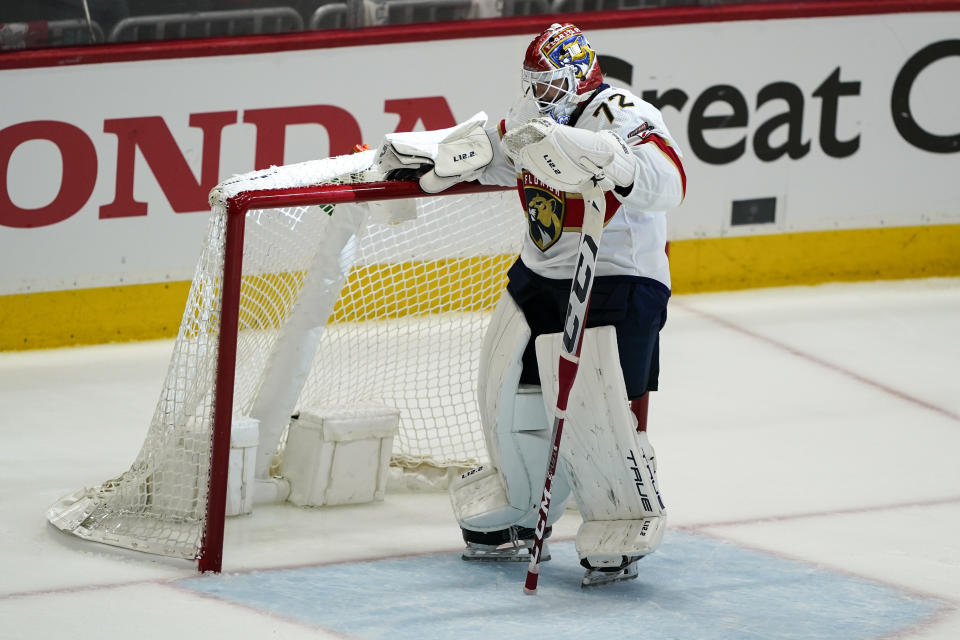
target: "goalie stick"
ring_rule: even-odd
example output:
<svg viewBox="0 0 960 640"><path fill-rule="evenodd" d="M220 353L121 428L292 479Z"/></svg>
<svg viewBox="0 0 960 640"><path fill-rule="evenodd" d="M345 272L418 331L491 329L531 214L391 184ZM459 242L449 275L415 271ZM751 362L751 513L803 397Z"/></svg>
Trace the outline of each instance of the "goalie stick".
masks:
<svg viewBox="0 0 960 640"><path fill-rule="evenodd" d="M598 247L602 235L606 204L604 193L598 186L599 178L594 178L592 186L583 191L584 210L579 247L579 254L571 285L568 307L565 315L563 336L558 369L558 390L552 436L552 447L546 470L533 546L524 585L524 594L536 595L539 573L540 558L551 499L551 488L557 465L567 403L578 369L584 327L593 285Z"/></svg>

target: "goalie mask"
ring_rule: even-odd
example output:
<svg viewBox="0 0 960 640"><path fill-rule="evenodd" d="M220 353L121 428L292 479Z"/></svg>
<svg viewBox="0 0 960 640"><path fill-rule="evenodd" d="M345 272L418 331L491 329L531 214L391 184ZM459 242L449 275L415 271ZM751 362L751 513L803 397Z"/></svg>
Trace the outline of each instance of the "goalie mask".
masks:
<svg viewBox="0 0 960 640"><path fill-rule="evenodd" d="M526 50L521 78L524 95L534 100L542 114L549 116L561 124L566 124L577 105L602 83L603 77L595 52L580 29L574 25L554 23L534 39Z"/></svg>

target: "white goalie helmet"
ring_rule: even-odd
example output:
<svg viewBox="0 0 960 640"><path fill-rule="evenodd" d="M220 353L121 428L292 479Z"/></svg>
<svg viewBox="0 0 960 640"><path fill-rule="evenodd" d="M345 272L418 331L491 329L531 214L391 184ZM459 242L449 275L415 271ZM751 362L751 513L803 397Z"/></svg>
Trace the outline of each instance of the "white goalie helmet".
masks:
<svg viewBox="0 0 960 640"><path fill-rule="evenodd" d="M535 101L540 112L565 125L577 105L602 83L603 79L596 53L580 29L574 25L554 23L535 38L526 49L521 77L522 88L525 95Z"/></svg>

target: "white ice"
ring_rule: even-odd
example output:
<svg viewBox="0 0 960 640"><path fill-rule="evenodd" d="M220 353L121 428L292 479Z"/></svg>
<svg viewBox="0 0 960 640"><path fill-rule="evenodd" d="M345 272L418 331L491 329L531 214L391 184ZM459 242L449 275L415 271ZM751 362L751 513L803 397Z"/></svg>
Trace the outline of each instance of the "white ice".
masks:
<svg viewBox="0 0 960 640"><path fill-rule="evenodd" d="M786 288L674 297L662 339L661 391L651 398L650 433L659 457L660 483L670 509L670 526L872 580L945 603L936 616L897 634L898 638L954 640L960 632L960 278ZM60 496L123 472L136 456L160 390L172 343L156 342L0 354L0 638L267 638L335 638L343 635L192 592L172 582L195 573L194 565L115 551L68 537L45 523L44 510ZM226 573L459 549L460 537L443 494L389 494L383 504L304 511L291 506L258 506L253 516L228 521L223 562ZM558 524L556 539L572 538L579 520L571 511ZM517 584L518 607L530 604Z"/></svg>

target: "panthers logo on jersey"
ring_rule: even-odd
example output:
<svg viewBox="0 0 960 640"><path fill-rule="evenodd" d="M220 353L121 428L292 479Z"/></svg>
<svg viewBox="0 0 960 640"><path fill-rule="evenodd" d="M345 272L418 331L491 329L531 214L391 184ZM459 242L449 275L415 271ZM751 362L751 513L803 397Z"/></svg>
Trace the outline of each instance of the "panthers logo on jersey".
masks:
<svg viewBox="0 0 960 640"><path fill-rule="evenodd" d="M528 232L529 238L540 251L545 252L557 242L564 231L580 232L583 226L584 212L584 201L579 194L562 192L550 188L524 168L517 177L519 194L527 214ZM606 209L604 224L605 226L621 207L613 191L605 193Z"/></svg>
<svg viewBox="0 0 960 640"><path fill-rule="evenodd" d="M577 79L584 79L596 60L596 53L590 46L581 32L575 28L569 30L571 34L555 42L551 40L541 48L542 54L558 69L564 66L574 66Z"/></svg>
<svg viewBox="0 0 960 640"><path fill-rule="evenodd" d="M541 251L545 251L559 239L562 233L565 209L564 194L559 195L543 187L525 184L523 188L523 192L527 214L530 238Z"/></svg>

